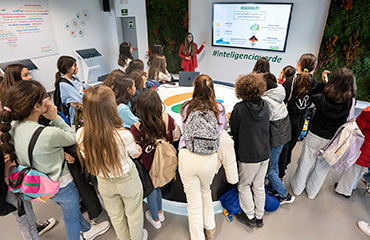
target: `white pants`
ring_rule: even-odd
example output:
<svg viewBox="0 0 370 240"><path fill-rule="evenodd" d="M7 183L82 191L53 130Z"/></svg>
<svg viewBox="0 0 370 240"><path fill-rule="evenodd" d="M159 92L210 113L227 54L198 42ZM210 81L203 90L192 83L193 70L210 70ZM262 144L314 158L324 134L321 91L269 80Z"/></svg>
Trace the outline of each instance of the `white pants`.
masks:
<svg viewBox="0 0 370 240"><path fill-rule="evenodd" d="M319 158L318 159L316 155L319 150L324 148L330 140L322 138L316 135L309 131L304 141L304 143L298 163L296 171L292 179L291 184L292 190L295 195L300 195L306 187L307 194L310 199L314 199L317 195L330 169L329 165L323 157ZM313 166L312 172L310 171Z"/></svg>
<svg viewBox="0 0 370 240"><path fill-rule="evenodd" d="M238 186L240 206L247 215L249 219L253 219L255 217L258 219L262 219L264 214L265 200L265 191L264 186L265 178L269 163L269 159L258 163L247 163L239 162L239 182ZM253 194L252 196L251 188L253 188Z"/></svg>
<svg viewBox="0 0 370 240"><path fill-rule="evenodd" d="M345 171L343 171L340 178L338 182L338 184L335 190L336 192L347 196L351 196L353 190L357 188L358 181L359 181L361 176L364 169L365 168L356 164L353 164L352 166Z"/></svg>
<svg viewBox="0 0 370 240"><path fill-rule="evenodd" d="M210 186L215 175L217 162L217 153L210 155L200 155L193 153L183 147L179 152L179 171L181 179L183 183L188 205L187 207L189 224L190 237L194 240L205 240L203 229L210 230L215 228L214 210L213 206Z"/></svg>

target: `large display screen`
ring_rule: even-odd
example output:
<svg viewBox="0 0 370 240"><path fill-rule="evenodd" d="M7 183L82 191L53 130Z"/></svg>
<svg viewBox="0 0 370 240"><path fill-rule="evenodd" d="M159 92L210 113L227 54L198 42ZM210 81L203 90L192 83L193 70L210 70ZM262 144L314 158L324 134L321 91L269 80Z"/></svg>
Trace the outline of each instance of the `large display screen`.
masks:
<svg viewBox="0 0 370 240"><path fill-rule="evenodd" d="M242 3L213 3L212 40L212 45L215 46L245 48L254 49L276 51L283 52L285 51L293 3Z"/></svg>

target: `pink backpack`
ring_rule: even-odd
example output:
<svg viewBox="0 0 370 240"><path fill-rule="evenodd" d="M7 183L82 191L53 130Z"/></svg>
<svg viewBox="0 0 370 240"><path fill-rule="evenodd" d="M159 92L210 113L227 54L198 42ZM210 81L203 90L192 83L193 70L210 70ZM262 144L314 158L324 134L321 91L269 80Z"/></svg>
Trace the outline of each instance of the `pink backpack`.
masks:
<svg viewBox="0 0 370 240"><path fill-rule="evenodd" d="M50 179L47 175L37 170L32 167L32 153L38 137L44 128L45 127L39 127L35 132L32 137L28 149L28 154L30 166L25 166L19 165L16 169L14 165L14 167L10 168L9 181L9 190L17 195L18 197L22 196L24 200L33 201L45 202L45 200L54 196L59 192L59 181L54 181Z"/></svg>
<svg viewBox="0 0 370 240"><path fill-rule="evenodd" d="M335 169L346 170L355 163L357 159L361 153L360 149L364 141L364 137L361 131L357 125L354 119L354 114L355 98L353 101L349 116L349 121L341 126L337 131L334 136L323 149L318 151L317 156L320 157L324 157L329 165Z"/></svg>

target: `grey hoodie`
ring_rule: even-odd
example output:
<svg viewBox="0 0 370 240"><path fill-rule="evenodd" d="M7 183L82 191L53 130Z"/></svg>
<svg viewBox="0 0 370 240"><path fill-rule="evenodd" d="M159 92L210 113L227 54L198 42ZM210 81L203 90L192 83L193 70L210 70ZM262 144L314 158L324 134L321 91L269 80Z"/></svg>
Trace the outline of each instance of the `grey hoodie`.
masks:
<svg viewBox="0 0 370 240"><path fill-rule="evenodd" d="M270 147L277 147L286 144L290 140L291 136L291 125L286 106L284 102L285 94L285 90L282 85L278 84L277 88L273 88L266 91L262 97L268 104L270 125L269 129L270 133Z"/></svg>
<svg viewBox="0 0 370 240"><path fill-rule="evenodd" d="M288 112L286 106L284 102L285 96L285 90L283 86L279 84L277 84L279 85L275 88L270 89L266 91L262 97L267 103L269 108L269 120L272 121L276 121L285 118L288 114Z"/></svg>

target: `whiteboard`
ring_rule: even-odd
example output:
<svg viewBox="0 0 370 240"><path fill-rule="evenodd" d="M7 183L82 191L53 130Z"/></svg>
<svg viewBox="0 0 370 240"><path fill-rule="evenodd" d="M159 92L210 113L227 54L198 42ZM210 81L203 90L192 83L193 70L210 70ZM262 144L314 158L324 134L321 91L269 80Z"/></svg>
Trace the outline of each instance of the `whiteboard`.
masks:
<svg viewBox="0 0 370 240"><path fill-rule="evenodd" d="M1 51L0 58L0 62L16 60L28 58L35 58L58 54L57 46L48 6L47 0L14 0L10 1L4 0L0 0L0 47Z"/></svg>

